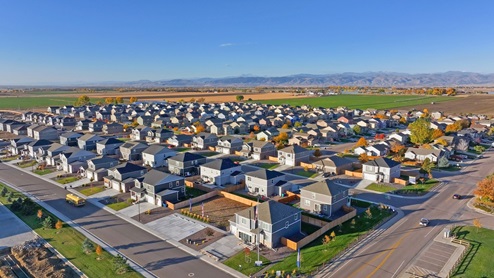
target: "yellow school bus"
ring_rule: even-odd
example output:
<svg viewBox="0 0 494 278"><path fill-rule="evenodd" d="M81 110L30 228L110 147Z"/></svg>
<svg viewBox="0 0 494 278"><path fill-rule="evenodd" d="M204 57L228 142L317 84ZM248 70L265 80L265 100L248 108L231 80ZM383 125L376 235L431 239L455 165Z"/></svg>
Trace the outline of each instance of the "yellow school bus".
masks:
<svg viewBox="0 0 494 278"><path fill-rule="evenodd" d="M83 206L85 203L85 199L73 194L70 193L66 195L66 202L71 204L75 206Z"/></svg>

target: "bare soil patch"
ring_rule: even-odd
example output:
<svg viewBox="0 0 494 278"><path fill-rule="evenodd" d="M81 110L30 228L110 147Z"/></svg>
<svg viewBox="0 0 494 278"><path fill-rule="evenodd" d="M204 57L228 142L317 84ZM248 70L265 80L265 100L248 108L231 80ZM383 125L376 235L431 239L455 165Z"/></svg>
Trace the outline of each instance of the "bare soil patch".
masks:
<svg viewBox="0 0 494 278"><path fill-rule="evenodd" d="M147 212L142 212L140 215L140 219L138 214L132 217L132 219L139 221L139 218L142 224L146 224L148 223L175 213L176 212L168 208L163 207L159 207L151 210L149 215Z"/></svg>
<svg viewBox="0 0 494 278"><path fill-rule="evenodd" d="M220 196L217 196L204 201L204 216L209 216L210 224L224 230L229 226L228 220L232 218L236 212L240 211L249 207L249 206L243 204ZM192 212L201 215L202 211L202 203L197 203L192 208Z"/></svg>
<svg viewBox="0 0 494 278"><path fill-rule="evenodd" d="M205 228L179 241L181 243L197 251L199 251L205 247L218 240L224 236L225 235L221 233L210 228ZM186 240L191 240L189 241Z"/></svg>

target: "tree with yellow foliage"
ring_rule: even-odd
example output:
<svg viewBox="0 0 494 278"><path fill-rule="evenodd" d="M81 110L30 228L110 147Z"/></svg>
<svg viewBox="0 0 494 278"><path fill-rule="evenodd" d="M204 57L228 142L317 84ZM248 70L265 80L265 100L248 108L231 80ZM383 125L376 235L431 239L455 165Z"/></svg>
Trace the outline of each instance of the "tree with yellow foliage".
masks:
<svg viewBox="0 0 494 278"><path fill-rule="evenodd" d="M367 140L363 137L362 137L356 142L355 146L357 147L368 146L368 144Z"/></svg>
<svg viewBox="0 0 494 278"><path fill-rule="evenodd" d="M365 163L369 161L369 158L367 154L365 153L363 153L359 155L358 159L361 163Z"/></svg>
<svg viewBox="0 0 494 278"><path fill-rule="evenodd" d="M114 101L114 98L110 97L106 97L108 98L105 98L105 102L106 104L110 104L114 103L115 99Z"/></svg>
<svg viewBox="0 0 494 278"><path fill-rule="evenodd" d="M440 137L444 136L444 132L442 130L438 129L434 129L434 130L432 134L432 139L436 139Z"/></svg>
<svg viewBox="0 0 494 278"><path fill-rule="evenodd" d="M123 97L119 96L120 97L115 97L115 102L120 104L124 102Z"/></svg>
<svg viewBox="0 0 494 278"><path fill-rule="evenodd" d="M138 98L133 96L132 97L131 96L129 100L131 104L132 103L139 101L138 100Z"/></svg>

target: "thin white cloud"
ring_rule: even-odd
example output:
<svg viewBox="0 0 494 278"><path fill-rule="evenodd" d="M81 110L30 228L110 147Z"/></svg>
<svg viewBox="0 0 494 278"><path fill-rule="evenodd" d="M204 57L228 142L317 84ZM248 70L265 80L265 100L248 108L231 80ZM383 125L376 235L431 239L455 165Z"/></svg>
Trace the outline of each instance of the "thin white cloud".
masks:
<svg viewBox="0 0 494 278"><path fill-rule="evenodd" d="M228 47L236 45L233 43L222 43L224 44L220 44L219 47Z"/></svg>

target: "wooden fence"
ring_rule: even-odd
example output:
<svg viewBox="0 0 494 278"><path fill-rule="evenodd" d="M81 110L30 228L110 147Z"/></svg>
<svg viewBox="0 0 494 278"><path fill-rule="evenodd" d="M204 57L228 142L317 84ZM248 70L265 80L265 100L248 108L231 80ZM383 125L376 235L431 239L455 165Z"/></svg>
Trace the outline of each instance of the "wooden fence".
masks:
<svg viewBox="0 0 494 278"><path fill-rule="evenodd" d="M296 194L294 195L288 196L278 199L277 201L280 203L286 204L291 202L295 200L299 200L300 198Z"/></svg>
<svg viewBox="0 0 494 278"><path fill-rule="evenodd" d="M408 183L408 181L403 179L395 178L394 177L393 183L395 183L406 186Z"/></svg>
<svg viewBox="0 0 494 278"><path fill-rule="evenodd" d="M296 242L286 238L282 238L281 241L283 244L293 250L298 250L296 249L301 248L319 237L324 234L331 229L356 216L357 212L355 208L352 212L348 213L343 216L328 223L313 233Z"/></svg>
<svg viewBox="0 0 494 278"><path fill-rule="evenodd" d="M311 169L315 168L313 164L310 163L300 162L300 166L304 168L307 167L309 169Z"/></svg>
<svg viewBox="0 0 494 278"><path fill-rule="evenodd" d="M268 156L268 160L271 161L278 162L278 157Z"/></svg>
<svg viewBox="0 0 494 278"><path fill-rule="evenodd" d="M258 202L256 201L251 200L247 198L242 197L228 192L223 191L219 191L221 192L218 192L218 195L234 201L250 206L254 206L258 204Z"/></svg>
<svg viewBox="0 0 494 278"><path fill-rule="evenodd" d="M236 185L226 185L222 190L222 191L227 192L233 192L239 190L241 190L245 188L245 184L242 182Z"/></svg>
<svg viewBox="0 0 494 278"><path fill-rule="evenodd" d="M173 210L175 210L186 207L190 205L191 202L192 204L192 205L205 200L213 197L218 195L218 191L212 191L207 193L191 199L189 200L185 200L181 202L177 203L174 204L168 201L165 201L167 205L167 207Z"/></svg>
<svg viewBox="0 0 494 278"><path fill-rule="evenodd" d="M315 226L320 227L322 227L331 222L327 221L326 221L319 219L306 215L302 214L301 219L302 222Z"/></svg>
<svg viewBox="0 0 494 278"><path fill-rule="evenodd" d="M463 261L466 255L470 248L470 244L468 241L456 239L453 239L452 242L458 244L465 246L465 248L462 252L461 254L456 261L448 274L448 278L454 275L456 270L458 267Z"/></svg>
<svg viewBox="0 0 494 278"><path fill-rule="evenodd" d="M363 177L363 173L361 172L357 172L353 171L345 170L345 175L348 176L361 178Z"/></svg>

